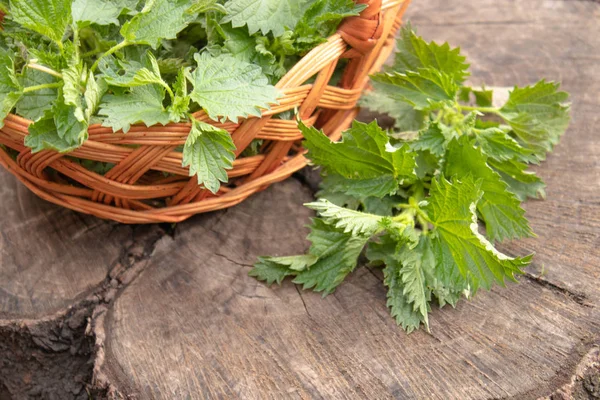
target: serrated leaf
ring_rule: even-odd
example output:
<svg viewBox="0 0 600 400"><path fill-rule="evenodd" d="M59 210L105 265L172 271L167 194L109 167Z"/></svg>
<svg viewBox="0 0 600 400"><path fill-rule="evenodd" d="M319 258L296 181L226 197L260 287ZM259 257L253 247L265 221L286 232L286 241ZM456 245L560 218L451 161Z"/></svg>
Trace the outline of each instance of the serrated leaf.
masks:
<svg viewBox="0 0 600 400"><path fill-rule="evenodd" d="M462 83L469 74L468 71L469 66L466 62L466 58L460 54L460 48L451 49L448 43L440 45L434 42L426 42L423 38L416 35L409 25L402 29L400 35L400 40L397 41L397 51L394 64L392 70L396 72L403 73L410 71L417 71L422 68L432 68L445 73L452 77L455 82Z"/></svg>
<svg viewBox="0 0 600 400"><path fill-rule="evenodd" d="M421 68L417 71L407 71L404 73L381 73L373 75L372 79L382 85L387 85L385 91L392 99L410 104L415 110L429 110L439 108L441 103L448 102L453 102L457 94L459 87L453 80L451 76L432 68Z"/></svg>
<svg viewBox="0 0 600 400"><path fill-rule="evenodd" d="M66 104L78 108L82 108L81 87L82 80L84 73L84 68L82 63L74 63L67 68L62 70L63 80L64 84L62 90L65 105Z"/></svg>
<svg viewBox="0 0 600 400"><path fill-rule="evenodd" d="M280 94L278 90L270 84L266 76L264 76L260 67L237 59L229 55L222 55L214 58L207 53L195 54L195 59L198 66L194 71L187 75L193 86L193 90L190 95L191 99L200 105L213 120L230 120L237 123L239 117L245 118L249 116L260 116L263 109L269 109L270 105L277 103L277 99Z"/></svg>
<svg viewBox="0 0 600 400"><path fill-rule="evenodd" d="M313 162L322 166L325 171L337 174L347 179L360 180L380 180L383 187L387 189L392 187L391 181L395 181L399 184L405 181L412 181L415 177L415 156L406 144L398 149L389 146L389 140L386 133L374 122L370 124L365 124L355 121L350 129L344 132L342 142L334 143L326 136L314 128L305 126L302 122L299 126L306 140L304 145L309 151L308 156ZM370 191L370 195L377 194Z"/></svg>
<svg viewBox="0 0 600 400"><path fill-rule="evenodd" d="M312 47L327 40L335 31L340 22L345 18L358 15L368 6L364 4L357 4L352 0L313 0L308 3L310 5L302 17L298 22L294 30L296 38L296 45L300 44Z"/></svg>
<svg viewBox="0 0 600 400"><path fill-rule="evenodd" d="M72 13L73 21L77 23L80 27L86 26L90 24L103 25L120 25L118 18L120 16L124 9L128 8L130 2L121 0L74 0L72 4Z"/></svg>
<svg viewBox="0 0 600 400"><path fill-rule="evenodd" d="M391 87L377 82L372 82L373 90L363 94L359 101L359 105L372 111L388 115L395 120L395 129L402 132L409 131L418 131L423 127L425 116L423 112L416 110L409 104L395 99L385 91Z"/></svg>
<svg viewBox="0 0 600 400"><path fill-rule="evenodd" d="M304 205L313 210L317 211L325 223L332 225L346 233L357 235L372 236L385 228L387 217L356 211L338 206L325 199L322 199L317 202L308 203Z"/></svg>
<svg viewBox="0 0 600 400"><path fill-rule="evenodd" d="M398 258L402 265L400 272L399 270L403 288L403 294L407 302L411 304L414 311L419 313L422 320L427 330L429 330L429 323L428 319L429 303L431 296L431 291L428 287L426 279L426 271L433 271L435 268L435 261L429 239L422 235L419 242L416 247L405 246L398 252Z"/></svg>
<svg viewBox="0 0 600 400"><path fill-rule="evenodd" d="M481 90L473 90L473 93L475 97L475 101L477 106L482 107L491 107L493 104L493 90L486 90L485 87Z"/></svg>
<svg viewBox="0 0 600 400"><path fill-rule="evenodd" d="M516 195L519 200L524 201L529 197L534 199L545 198L545 184L535 173L527 170L527 164L513 160L509 160L501 162L494 160L488 160L488 164L499 174L504 182L508 184L510 191Z"/></svg>
<svg viewBox="0 0 600 400"><path fill-rule="evenodd" d="M52 109L57 135L61 139L70 146L80 146L88 137L87 130L88 126L86 121L77 118L77 110L75 106L65 104L61 99L53 105Z"/></svg>
<svg viewBox="0 0 600 400"><path fill-rule="evenodd" d="M260 30L264 36L272 32L275 37L280 36L284 33L286 28L293 29L296 25L303 14L304 9L309 2L306 0L229 0L225 5L227 13L222 22L231 22L234 27L238 27L247 26L250 34L254 34Z"/></svg>
<svg viewBox="0 0 600 400"><path fill-rule="evenodd" d="M45 110L49 109L54 101L56 101L59 91L55 88L47 88L45 89L24 93L16 105L16 112L20 115L30 120L35 121L43 117ZM23 87L27 87L48 84L57 83L57 78L43 72L27 68L25 68L20 78L20 82Z"/></svg>
<svg viewBox="0 0 600 400"><path fill-rule="evenodd" d="M437 264L436 269L446 270L445 275L451 275L457 270L469 284L473 294L480 286L489 289L494 281L504 284L504 278L514 279L514 275L521 273L521 269L527 266L530 262L532 257L512 258L500 253L478 230L476 210L476 206L482 196L481 185L470 177L464 178L460 181L456 180L452 183L442 177L433 181L427 206L423 208L435 228L435 234L432 238L433 249Z"/></svg>
<svg viewBox="0 0 600 400"><path fill-rule="evenodd" d="M424 151L428 151L432 154L440 157L444 155L449 139L437 123L431 123L427 128L419 132L419 137L414 141L410 143L410 147L414 150Z"/></svg>
<svg viewBox="0 0 600 400"><path fill-rule="evenodd" d="M13 20L23 26L49 38L59 45L71 20L71 4L72 0L10 0L10 13Z"/></svg>
<svg viewBox="0 0 600 400"><path fill-rule="evenodd" d="M173 102L168 108L170 115L170 119L174 122L178 122L186 117L187 112L188 114L191 99L188 94L187 84L187 80L185 76L185 69L181 68L177 77L176 81L174 85L175 95Z"/></svg>
<svg viewBox="0 0 600 400"><path fill-rule="evenodd" d="M570 119L570 107L564 103L570 98L567 93L559 91L559 84L542 80L534 85L521 88L516 87L511 91L508 102L500 109L500 115L509 123L518 139L526 148L531 149L539 160L545 159L546 152L550 151L567 129Z"/></svg>
<svg viewBox="0 0 600 400"><path fill-rule="evenodd" d="M448 147L444 171L445 175L449 177L455 177L459 180L471 176L482 181L481 186L483 193L481 200L477 204L477 209L486 224L486 231L492 241L501 241L508 239L527 237L532 237L533 233L524 215L525 211L521 208L519 199L509 190L507 185L501 178L487 163L487 157L478 149L474 148L472 143L466 135L457 140L453 140Z"/></svg>
<svg viewBox="0 0 600 400"><path fill-rule="evenodd" d="M233 162L235 158L235 146L231 137L227 131L217 128L212 125L197 120L193 120L192 129L185 144L183 152L183 167L189 166L190 177L196 175L198 179L198 183L213 193L217 193L220 187L220 182L228 182L227 170L233 168Z"/></svg>
<svg viewBox="0 0 600 400"><path fill-rule="evenodd" d="M185 28L195 19L196 15L187 12L191 6L189 0L148 0L145 5L144 9L124 24L121 30L121 35L129 42L149 45L156 50L163 39L175 39L178 33Z"/></svg>
<svg viewBox="0 0 600 400"><path fill-rule="evenodd" d="M499 128L487 128L476 133L476 143L489 158L500 161L505 161L513 159L525 162L536 162L536 158L532 154L530 150L524 148L504 130Z"/></svg>
<svg viewBox="0 0 600 400"><path fill-rule="evenodd" d="M13 55L7 50L0 48L0 127L4 127L4 120L18 102L22 95L22 88L16 76Z"/></svg>
<svg viewBox="0 0 600 400"><path fill-rule="evenodd" d="M373 197L382 198L394 192L398 189L398 183L394 177L390 175L382 175L381 177L369 179L349 179L336 174L328 173L323 180L323 187L327 188L327 193L335 192L340 193L357 198Z"/></svg>
<svg viewBox="0 0 600 400"><path fill-rule="evenodd" d="M193 14L201 13L205 13L210 11L214 11L222 13L228 13L224 6L218 3L218 0L195 0L195 2L190 8L187 12Z"/></svg>
<svg viewBox="0 0 600 400"><path fill-rule="evenodd" d="M276 282L277 284L281 284L284 279L288 276L294 276L300 271L305 270L315 263L318 259L317 257L310 254L305 255L281 257L259 257L257 262L249 273L249 275L266 282L269 286Z"/></svg>
<svg viewBox="0 0 600 400"><path fill-rule="evenodd" d="M118 60L112 57L106 57L99 63L99 68L106 83L113 86L124 87L134 87L152 84L156 84L167 87L167 83L162 79L158 63L154 55L149 50L144 56L142 64L136 61Z"/></svg>
<svg viewBox="0 0 600 400"><path fill-rule="evenodd" d="M115 133L121 129L124 133L128 132L132 124L143 123L147 126L159 124L166 125L170 120L170 115L163 105L163 101L166 93L162 87L155 85L146 85L132 88L130 93L109 95L103 96L103 102L100 106L99 114L106 117L102 126L111 127Z"/></svg>
<svg viewBox="0 0 600 400"><path fill-rule="evenodd" d="M360 255L370 237L358 236L352 236L333 226L326 224L322 219L314 219L311 228L311 232L308 238L312 243L310 254L317 256L319 260L308 269L297 274L294 283L303 285L304 289L309 289L326 294L332 293L345 277L355 269Z"/></svg>
<svg viewBox="0 0 600 400"><path fill-rule="evenodd" d="M102 98L107 90L106 82L102 79L95 79L93 72L90 71L88 75L84 96L85 104L85 118L88 123L96 112L100 104Z"/></svg>
<svg viewBox="0 0 600 400"><path fill-rule="evenodd" d="M31 149L32 153L35 153L44 150L52 150L64 153L70 152L81 145L77 142L73 143L67 140L71 138L61 138L58 133L54 118L50 111L47 111L44 117L30 125L28 129L29 134L25 138L25 145Z"/></svg>
<svg viewBox="0 0 600 400"><path fill-rule="evenodd" d="M423 316L417 311L415 311L413 306L408 300L404 292L405 287L400 276L401 264L396 260L391 260L386 266L383 271L384 275L384 284L388 287L387 298L387 307L390 308L391 314L398 324L408 333L418 329L421 324L425 322Z"/></svg>

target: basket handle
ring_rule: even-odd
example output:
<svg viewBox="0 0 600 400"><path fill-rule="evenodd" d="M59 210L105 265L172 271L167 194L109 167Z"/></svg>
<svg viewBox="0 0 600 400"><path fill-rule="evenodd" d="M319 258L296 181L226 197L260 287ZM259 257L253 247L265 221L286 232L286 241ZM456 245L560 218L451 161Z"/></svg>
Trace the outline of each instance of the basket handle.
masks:
<svg viewBox="0 0 600 400"><path fill-rule="evenodd" d="M355 0L357 4L367 4L367 8L361 12L359 16L349 17L344 20L338 29L338 32L347 44L359 53L364 55L374 48L381 37L383 32L382 15L382 0Z"/></svg>

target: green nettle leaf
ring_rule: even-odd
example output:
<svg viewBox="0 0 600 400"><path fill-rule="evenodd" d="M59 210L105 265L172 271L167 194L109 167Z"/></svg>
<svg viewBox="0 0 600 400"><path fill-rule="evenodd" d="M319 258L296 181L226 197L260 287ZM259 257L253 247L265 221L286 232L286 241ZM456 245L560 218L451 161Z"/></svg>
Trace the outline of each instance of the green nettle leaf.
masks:
<svg viewBox="0 0 600 400"><path fill-rule="evenodd" d="M433 181L428 204L424 209L431 223L435 228L435 234L432 238L433 251L437 262L436 269L445 270L445 275L452 275L454 271L459 271L462 276L469 284L471 290L474 294L480 286L489 289L494 281L504 284L504 278L514 279L514 275L522 273L521 269L525 267L530 263L532 256L520 258L511 258L499 252L478 230L476 207L483 194L480 183L475 181L469 176L460 181L456 180L452 183L442 177Z"/></svg>
<svg viewBox="0 0 600 400"><path fill-rule="evenodd" d="M286 28L293 29L299 21L309 0L229 0L225 5L227 14L223 20L224 23L231 22L234 27L238 27L247 26L250 34L254 34L260 30L264 36L272 32L275 37L280 36L284 33Z"/></svg>
<svg viewBox="0 0 600 400"><path fill-rule="evenodd" d="M372 78L375 82L381 83L379 87L385 87L385 92L394 100L404 102L410 104L415 110L426 110L437 109L445 102L454 102L459 89L458 86L451 76L444 72L431 68L421 68L417 71L407 71L404 73L392 72L394 73L381 73L373 75Z"/></svg>
<svg viewBox="0 0 600 400"><path fill-rule="evenodd" d="M224 6L218 3L218 0L196 0L195 2L187 12L192 14L201 13L205 13L210 11L214 11L222 13L226 13L227 11Z"/></svg>
<svg viewBox="0 0 600 400"><path fill-rule="evenodd" d="M135 61L118 60L113 57L106 57L100 61L99 68L106 83L112 86L123 87L127 88L155 84L165 87L169 86L162 78L158 62L152 53L149 50L144 56L142 64Z"/></svg>
<svg viewBox="0 0 600 400"><path fill-rule="evenodd" d="M323 184L328 190L328 197L334 193L341 193L358 198L369 197L382 198L394 192L398 189L398 184L395 179L391 179L389 175L383 175L379 178L365 179L349 179L337 174L329 173L324 177Z"/></svg>
<svg viewBox="0 0 600 400"><path fill-rule="evenodd" d="M102 98L107 90L107 85L103 79L96 79L91 71L90 71L88 76L84 95L85 105L85 120L89 122L93 116L97 111L100 104Z"/></svg>
<svg viewBox="0 0 600 400"><path fill-rule="evenodd" d="M62 47L62 39L71 21L71 6L72 0L10 0L10 10L11 18L16 22L27 28L47 37Z"/></svg>
<svg viewBox="0 0 600 400"><path fill-rule="evenodd" d="M188 26L195 18L195 14L187 13L191 6L189 0L148 0L145 5L144 9L124 24L121 30L121 35L129 42L149 45L156 50L163 39L175 39L178 33Z"/></svg>
<svg viewBox="0 0 600 400"><path fill-rule="evenodd" d="M310 233L308 237L312 244L310 254L319 257L318 261L305 270L298 273L293 283L302 284L305 289L310 289L327 294L332 293L335 289L356 267L360 255L369 238L368 236L354 236L317 218L313 220Z"/></svg>
<svg viewBox="0 0 600 400"><path fill-rule="evenodd" d="M534 85L521 88L515 87L511 93L507 102L500 110L500 115L509 123L518 139L523 146L533 151L538 160L544 160L546 152L550 151L567 129L570 119L570 107L565 104L570 97L567 93L559 91L559 84L542 80Z"/></svg>
<svg viewBox="0 0 600 400"><path fill-rule="evenodd" d="M328 37L333 34L338 24L345 18L358 15L367 7L365 4L357 4L352 0L318 0L310 2L312 3L295 27L294 32L296 36L296 45L301 44L307 44L311 47L315 45L326 41Z"/></svg>
<svg viewBox="0 0 600 400"><path fill-rule="evenodd" d="M318 212L323 221L341 230L345 233L349 233L354 236L359 235L372 236L386 228L392 222L386 217L360 212L341 207L334 204L327 200L323 199L320 201L306 204L307 207Z"/></svg>
<svg viewBox="0 0 600 400"><path fill-rule="evenodd" d="M76 115L78 114L75 106L65 104L63 101L59 101L53 105L52 111L54 115L54 121L56 130L58 137L71 147L79 147L88 137L87 129L89 124L84 120L80 120Z"/></svg>
<svg viewBox="0 0 600 400"><path fill-rule="evenodd" d="M403 292L404 296L413 306L413 310L418 313L424 324L427 330L429 330L428 314L429 308L429 302L431 298L431 289L428 287L427 276L432 274L432 272L435 268L435 260L429 238L425 236L421 236L419 243L416 247L404 246L398 254L398 258L402 265L400 272L400 276L403 286Z"/></svg>
<svg viewBox="0 0 600 400"><path fill-rule="evenodd" d="M379 193L373 191L368 195L388 194L396 191L398 185L415 179L415 156L406 144L398 149L391 146L386 133L376 123L366 124L355 121L350 129L343 133L343 141L339 143L334 143L326 136L314 128L305 126L302 122L299 126L306 140L304 144L309 151L308 156L313 162L320 165L327 171L341 176L347 179L361 181L361 184L369 185L368 180L375 180L385 189Z"/></svg>
<svg viewBox="0 0 600 400"><path fill-rule="evenodd" d="M103 102L100 106L99 115L106 116L102 126L111 127L115 133L121 130L127 134L132 124L143 123L147 126L159 124L166 125L170 120L169 112L164 108L163 103L165 92L164 88L157 85L144 85L146 86L134 87L129 93L121 94L107 95L103 97Z"/></svg>
<svg viewBox="0 0 600 400"><path fill-rule="evenodd" d="M472 91L475 97L476 101L476 105L482 107L491 107L493 104L493 90L486 90L485 87L481 90L474 90Z"/></svg>
<svg viewBox="0 0 600 400"><path fill-rule="evenodd" d="M62 70L63 80L64 84L62 89L64 101L64 104L68 106L73 106L77 112L77 116L79 120L84 120L82 108L83 106L81 93L82 79L84 76L84 68L82 63L77 63L72 65L71 65L66 69Z"/></svg>
<svg viewBox="0 0 600 400"><path fill-rule="evenodd" d="M520 205L520 201L513 193L508 190L508 186L501 178L487 163L487 157L474 147L468 137L464 136L458 140L454 140L450 143L445 164L445 175L455 177L460 180L468 176L482 180L481 187L483 194L482 198L477 204L477 209L486 224L486 231L492 241L502 241L506 239L510 239L534 236L528 222L524 216L525 212Z"/></svg>
<svg viewBox="0 0 600 400"><path fill-rule="evenodd" d="M15 106L23 94L21 85L16 76L13 55L9 53L9 51L0 48L0 127L4 127L4 120Z"/></svg>
<svg viewBox="0 0 600 400"><path fill-rule="evenodd" d="M476 143L486 155L498 161L517 160L525 162L535 162L537 161L530 150L524 148L504 130L499 128L489 128L479 131L476 135Z"/></svg>
<svg viewBox="0 0 600 400"><path fill-rule="evenodd" d="M269 286L274 283L281 284L284 279L289 276L294 276L299 272L307 269L318 261L318 257L311 254L306 255L279 257L259 257L259 261L255 264L253 269L249 272L249 276L253 276L260 280L265 281Z"/></svg>
<svg viewBox="0 0 600 400"><path fill-rule="evenodd" d="M55 88L47 88L41 90L25 93L23 95L16 105L16 112L20 115L30 120L35 121L43 117L45 111L56 101L59 91ZM48 84L58 83L57 78L43 72L26 68L20 78L20 86L27 87Z"/></svg>
<svg viewBox="0 0 600 400"><path fill-rule="evenodd" d="M72 15L73 21L77 23L80 27L86 26L90 24L103 25L120 25L118 18L125 9L129 8L129 1L115 0L74 0L72 4Z"/></svg>
<svg viewBox="0 0 600 400"><path fill-rule="evenodd" d="M169 108L170 117L173 122L178 122L186 118L186 115L189 109L190 102L191 100L188 94L187 84L187 80L185 76L185 70L183 67L179 72L177 79L174 85L175 95L173 102Z"/></svg>
<svg viewBox="0 0 600 400"><path fill-rule="evenodd" d="M263 109L268 109L271 104L276 104L280 93L276 88L270 85L268 79L264 76L260 67L237 59L229 55L224 55L213 57L206 53L194 55L198 66L194 71L188 74L188 78L193 85L193 89L190 95L191 99L200 105L213 120L224 120L228 119L236 123L239 117L245 118L249 116L260 116Z"/></svg>
<svg viewBox="0 0 600 400"><path fill-rule="evenodd" d="M426 322L422 314L415 310L413 305L408 300L405 294L406 287L402 281L400 274L401 269L401 265L397 260L393 260L385 265L387 266L383 269L384 277L384 284L388 287L387 298L387 306L390 308L392 317L396 320L397 324L401 326L408 334L417 329L421 324Z"/></svg>
<svg viewBox="0 0 600 400"><path fill-rule="evenodd" d="M43 150L54 150L63 153L69 152L79 147L80 145L78 138L75 138L75 142L70 142L74 137L59 136L54 117L51 111L47 111L43 118L40 119L29 126L28 130L29 134L25 138L25 146L32 148L32 154Z"/></svg>
<svg viewBox="0 0 600 400"><path fill-rule="evenodd" d="M461 84L469 74L468 71L469 66L466 62L466 58L460 54L460 48L451 49L448 43L441 45L431 42L428 43L422 38L416 35L408 24L401 30L400 39L397 43L397 51L393 68L394 72L405 73L408 71L418 72L421 68L432 68L451 76L454 81Z"/></svg>
<svg viewBox="0 0 600 400"><path fill-rule="evenodd" d="M527 170L527 164L513 160L509 160L501 162L495 160L489 159L488 164L501 176L503 181L507 183L511 192L515 194L519 200L524 201L528 198L545 198L545 184L535 173Z"/></svg>
<svg viewBox="0 0 600 400"><path fill-rule="evenodd" d="M409 104L403 101L399 101L389 94L386 90L393 90L390 86L376 82L372 82L373 90L365 93L358 102L360 106L371 110L386 114L395 120L395 129L401 132L412 131L418 131L423 128L425 117L423 112L415 109Z"/></svg>
<svg viewBox="0 0 600 400"><path fill-rule="evenodd" d="M441 157L445 152L449 139L437 123L433 122L427 128L421 131L418 138L414 141L409 144L413 150L428 151L432 154Z"/></svg>
<svg viewBox="0 0 600 400"><path fill-rule="evenodd" d="M233 162L235 158L235 146L231 137L227 131L217 128L211 125L194 119L191 131L184 147L183 154L183 167L189 166L191 176L197 175L199 184L202 185L213 193L217 193L220 187L220 182L228 183L228 179L227 170L233 168Z"/></svg>
<svg viewBox="0 0 600 400"><path fill-rule="evenodd" d="M387 298L387 306L390 308L391 314L398 324L408 333L418 329L421 324L428 324L427 319L427 307L424 314L419 311L419 307L415 307L415 301L409 299L409 293L416 291L415 288L409 289L403 281L403 271L404 267L400 257L400 250L410 249L398 242L398 240L390 235L382 235L377 242L370 242L367 248L366 256L373 263L382 263L386 265L383 270L384 278L384 285L388 287ZM407 278L410 283L412 279Z"/></svg>

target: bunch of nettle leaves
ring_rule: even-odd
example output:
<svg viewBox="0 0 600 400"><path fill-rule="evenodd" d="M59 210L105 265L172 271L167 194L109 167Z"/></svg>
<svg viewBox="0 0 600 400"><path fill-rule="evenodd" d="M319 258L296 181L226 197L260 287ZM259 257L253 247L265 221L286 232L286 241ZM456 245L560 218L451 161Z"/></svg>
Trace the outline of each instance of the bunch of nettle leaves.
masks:
<svg viewBox="0 0 600 400"><path fill-rule="evenodd" d="M80 147L88 138L88 127L95 123L127 133L132 124L143 123L147 126L172 122L193 122L187 142L182 150L184 166L189 166L191 175L197 175L199 183L213 192L218 191L221 182L227 182L226 170L232 167L235 147L228 132L192 118L195 111L204 110L211 119L237 121L240 117L259 116L262 110L276 103L281 94L273 85L306 53L332 35L345 17L357 15L366 7L351 0L12 0L0 0L0 11L6 14L0 34L0 127L10 111L33 121L24 144L36 152L46 149L68 152ZM110 165L93 168L105 172Z"/></svg>
<svg viewBox="0 0 600 400"><path fill-rule="evenodd" d="M371 263L383 266L391 313L408 332L428 323L428 313L434 297L439 305L455 305L461 296L471 297L482 287L514 278L532 258L511 258L494 249L494 242L534 235L519 204L528 197L544 197L544 183L526 167L543 160L565 131L569 121L568 94L559 91L556 84L542 81L533 86L514 89L504 107L492 108L492 92L463 86L468 66L458 49L426 42L409 29L402 30L396 61L387 72L373 76L374 91L367 95L364 105L395 118L395 129L386 132L376 124L355 123L337 144L318 131L299 122L312 163L322 167L324 178L318 201L307 205L319 213L311 225L311 247L307 255L261 258L250 274L271 284L293 275L295 283L329 294L355 269L364 247ZM156 125L190 120L193 126L182 150L184 163L203 186L215 193L227 178L226 169L231 168L235 149L229 133L193 118L192 113L203 109L213 120L232 120L258 114L281 95L273 85L305 54L333 33L342 19L364 10L351 0L44 0L0 0L0 7L6 15L0 37L0 125L10 111L33 121L24 143L35 151L51 149L66 153L82 145L88 137L88 127L96 122L126 133L132 124ZM479 220L484 221L487 238L479 230Z"/></svg>
<svg viewBox="0 0 600 400"><path fill-rule="evenodd" d="M261 257L250 274L269 283L280 282L287 276L294 276L294 282L328 295L354 270L365 247L368 260L374 265L383 265L384 283L388 289L388 305L398 324L409 332L424 324L428 330L428 313L434 298L441 307L448 303L454 306L461 297L471 298L480 287L489 289L493 282L504 283L505 278L512 280L531 262L532 256L513 258L499 252L493 242L534 236L520 205L524 199L544 197L544 184L534 173L527 171L528 164L541 162L566 130L569 120L568 94L558 91L558 84L542 81L532 86L513 89L506 104L499 108L492 107L492 91L475 89L463 85L468 67L458 49L426 42L409 29L403 29L395 62L387 72L373 76L374 91L366 96L363 105L395 118L394 130L384 131L376 123L364 124L356 122L343 136L343 142L333 143L317 130L301 125L309 158L322 169L323 181L318 201L306 205L320 214L312 222L308 239L313 243L306 255L283 257ZM486 235L479 232L479 221L484 222Z"/></svg>

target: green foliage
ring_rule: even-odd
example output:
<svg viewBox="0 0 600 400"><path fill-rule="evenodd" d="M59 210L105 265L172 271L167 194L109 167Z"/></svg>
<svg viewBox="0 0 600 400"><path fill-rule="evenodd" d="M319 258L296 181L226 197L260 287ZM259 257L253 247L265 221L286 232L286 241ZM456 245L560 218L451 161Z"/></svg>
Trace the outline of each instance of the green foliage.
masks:
<svg viewBox="0 0 600 400"><path fill-rule="evenodd" d="M274 103L280 93L271 85L263 74L260 67L237 59L229 55L222 55L214 58L207 53L195 54L195 60L198 66L195 71L189 74L188 78L192 84L191 99L203 107L211 118L215 120L220 119L224 120L229 119L237 123L238 117L259 116L262 109L268 109L270 105Z"/></svg>
<svg viewBox="0 0 600 400"><path fill-rule="evenodd" d="M307 0L230 0L225 4L226 16L222 22L231 22L234 27L240 27L247 26L251 35L259 31L266 35L272 32L274 36L281 36L286 29L293 29L296 25L305 8L311 3Z"/></svg>
<svg viewBox="0 0 600 400"><path fill-rule="evenodd" d="M6 117L19 100L22 95L22 89L20 84L16 77L14 61L14 55L8 51L3 49L0 49L0 119L0 127L3 126L3 122Z"/></svg>
<svg viewBox="0 0 600 400"><path fill-rule="evenodd" d="M68 152L81 146L88 138L87 130L92 121L125 133L135 124L155 125L176 122L192 122L191 114L203 110L214 120L237 122L241 118L256 116L276 103L281 94L273 85L305 54L333 34L344 17L358 14L365 6L356 6L352 0L305 0L299 1L235 0L3 0L0 4L6 15L0 35L0 125L11 111L33 121L27 141L35 152L47 149ZM231 144L220 131L209 132L193 122L186 159L202 185L216 192L225 180L223 169L228 167ZM205 155L221 161L197 164ZM210 153L227 148L227 157Z"/></svg>
<svg viewBox="0 0 600 400"><path fill-rule="evenodd" d="M193 120L192 129L185 144L183 154L183 165L190 167L190 176L197 175L198 183L213 193L217 193L220 186L220 182L228 182L227 170L233 168L233 162L235 158L235 146L231 137L228 132L201 121Z"/></svg>
<svg viewBox="0 0 600 400"><path fill-rule="evenodd" d="M385 132L375 124L356 123L342 135L342 142L334 143L315 129L299 124L306 139L307 157L322 170L323 180L318 202L306 204L320 215L311 226L309 259L298 256L275 259L262 257L250 274L271 283L280 283L286 276L294 276L294 282L330 294L358 264L358 257L366 245L366 257L373 266L382 266L391 316L409 333L423 325L429 330L429 313L434 300L441 307L475 295L479 288L489 289L494 283L504 285L505 280L514 280L531 261L532 256L513 257L503 254L494 247L494 242L534 236L520 203L528 197L544 197L544 184L534 173L527 171L528 163L538 163L555 144L566 129L569 119L568 95L558 91L558 85L542 81L532 86L514 89L507 103L499 108L493 107L493 91L464 86L468 66L459 49L424 41L408 28L401 33L395 64L385 72L374 76L374 91L361 103L365 106L397 120L393 130ZM479 221L485 224L485 234L479 230Z"/></svg>
<svg viewBox="0 0 600 400"><path fill-rule="evenodd" d="M127 134L132 124L143 123L148 126L159 124L165 125L171 120L168 112L163 105L165 94L165 89L158 85L144 85L146 86L134 87L129 91L125 93L113 94L105 96L101 105L99 114L105 117L103 125L111 128L116 132L121 130Z"/></svg>

